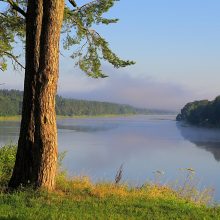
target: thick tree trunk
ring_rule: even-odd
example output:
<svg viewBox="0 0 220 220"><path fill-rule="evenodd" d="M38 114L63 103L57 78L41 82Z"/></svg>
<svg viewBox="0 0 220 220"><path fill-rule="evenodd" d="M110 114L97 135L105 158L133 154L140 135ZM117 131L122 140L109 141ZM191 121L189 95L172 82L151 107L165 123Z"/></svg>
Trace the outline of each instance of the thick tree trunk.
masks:
<svg viewBox="0 0 220 220"><path fill-rule="evenodd" d="M24 91L21 126L15 165L11 179L9 183L9 187L14 188L21 186L32 185L36 187L42 187L51 190L54 186L54 180L56 172L57 158L57 133L55 107L55 97L56 93L59 68L59 50L60 32L63 18L64 6L64 0L29 0L28 5L26 25L26 63Z"/></svg>

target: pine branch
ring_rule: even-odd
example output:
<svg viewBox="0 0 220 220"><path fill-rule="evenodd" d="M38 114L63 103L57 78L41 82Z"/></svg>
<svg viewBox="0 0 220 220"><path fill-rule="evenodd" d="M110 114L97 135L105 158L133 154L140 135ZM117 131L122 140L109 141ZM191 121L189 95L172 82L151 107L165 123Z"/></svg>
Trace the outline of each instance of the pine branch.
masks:
<svg viewBox="0 0 220 220"><path fill-rule="evenodd" d="M69 0L69 1L73 7L77 8L77 9L72 11L75 13L80 12L83 8L93 4L94 3L98 1L96 0L94 0L83 5L79 7L78 6L75 1L76 0Z"/></svg>
<svg viewBox="0 0 220 220"><path fill-rule="evenodd" d="M4 54L13 60L14 60L14 62L18 64L22 69L26 69L25 68L18 60L17 57L10 53L11 52L4 51L0 51L0 53Z"/></svg>
<svg viewBox="0 0 220 220"><path fill-rule="evenodd" d="M4 18L8 18L7 17L4 13L0 12L0 16L3 16Z"/></svg>
<svg viewBox="0 0 220 220"><path fill-rule="evenodd" d="M74 7L76 8L77 6L76 2L74 1L76 0L69 0L70 4Z"/></svg>
<svg viewBox="0 0 220 220"><path fill-rule="evenodd" d="M94 1L89 2L79 7L75 6L78 8L75 10L74 9L74 13L78 13L79 12L84 8L91 5L97 1L98 0L94 0ZM70 1L71 1L72 0L70 0Z"/></svg>
<svg viewBox="0 0 220 220"><path fill-rule="evenodd" d="M13 7L11 8L18 12L25 17L26 17L26 12L19 7L18 4L11 0L7 0L7 2Z"/></svg>

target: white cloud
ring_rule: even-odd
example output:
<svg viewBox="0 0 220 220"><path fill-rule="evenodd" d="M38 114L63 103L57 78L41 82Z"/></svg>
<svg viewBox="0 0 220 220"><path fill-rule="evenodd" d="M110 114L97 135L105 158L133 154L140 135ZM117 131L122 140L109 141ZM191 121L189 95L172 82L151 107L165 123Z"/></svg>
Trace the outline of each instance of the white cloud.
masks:
<svg viewBox="0 0 220 220"><path fill-rule="evenodd" d="M89 78L83 73L76 69L70 68L63 73L61 71L58 88L58 93L67 97L82 99L95 100L113 102L128 104L139 107L167 109L172 110L178 110L184 106L187 102L202 99L212 99L219 94L218 89L212 88L206 89L202 87L200 88L195 88L189 87L180 83L168 82L157 80L150 75L131 73L133 68L127 68L127 73L123 70L116 70L105 66L105 72L110 73L108 78L102 79L95 79ZM24 77L23 73L8 71L2 74L0 83L6 83L1 85L1 89L16 89L23 90L23 81Z"/></svg>
<svg viewBox="0 0 220 220"><path fill-rule="evenodd" d="M103 79L91 79L86 77L79 74L75 74L66 78L62 78L60 81L60 93L64 95L69 97L86 99L93 100L108 101L129 104L139 107L153 108L174 109L179 109L187 102L196 96L193 92L179 84L169 83L157 81L151 77L141 76L140 75L137 77L133 74L126 73L122 71L114 71L109 78Z"/></svg>

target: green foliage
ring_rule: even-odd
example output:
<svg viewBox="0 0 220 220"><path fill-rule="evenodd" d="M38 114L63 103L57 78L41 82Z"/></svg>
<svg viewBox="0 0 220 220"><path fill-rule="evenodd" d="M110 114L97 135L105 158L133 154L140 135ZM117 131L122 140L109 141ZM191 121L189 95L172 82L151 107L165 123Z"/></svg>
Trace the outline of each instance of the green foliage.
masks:
<svg viewBox="0 0 220 220"><path fill-rule="evenodd" d="M57 96L56 101L56 111L58 115L70 116L91 115L118 114L135 114L137 113L137 109L128 105L123 105L111 103L104 102L90 101L81 100L67 99L60 97L62 96Z"/></svg>
<svg viewBox="0 0 220 220"><path fill-rule="evenodd" d="M210 101L206 100L192 102L185 105L181 112L177 117L177 120L183 120L196 125L206 126L210 126L219 127L220 125L220 96L218 96L214 101Z"/></svg>
<svg viewBox="0 0 220 220"><path fill-rule="evenodd" d="M6 145L8 146L0 147L0 186L6 185L10 178L12 173L15 161L17 147L14 145Z"/></svg>
<svg viewBox="0 0 220 220"><path fill-rule="evenodd" d="M70 10L67 6L65 9L64 30L62 31L66 33L66 39L64 42L64 48L68 49L72 46L79 45L79 47L71 56L73 59L78 58L76 64L89 76L95 78L103 78L107 76L102 72L101 67L101 60L107 61L111 64L116 68L123 67L134 64L134 61L125 61L121 59L110 49L107 41L97 33L93 27L93 25L103 24L107 25L118 22L118 19L112 19L104 18L103 15L106 12L114 5L117 0L96 0L79 7L74 10ZM76 28L73 33L72 28Z"/></svg>
<svg viewBox="0 0 220 220"><path fill-rule="evenodd" d="M87 115L91 116L100 115L125 114L146 114L153 112L145 109L140 109L127 105L123 105L105 102L90 101L70 99L63 98L60 96L56 96L56 114L64 116L78 116ZM16 90L0 90L0 116L11 116L20 115L22 110L22 100L23 92Z"/></svg>
<svg viewBox="0 0 220 220"><path fill-rule="evenodd" d="M11 60L14 66L17 64L20 65L20 64L18 60L19 56L14 54L13 49L15 47L16 43L16 38L22 40L24 39L25 29L25 19L20 16L19 16L17 12L13 10L12 6L10 4L10 7L6 7L5 11L0 9L0 70L5 71L7 68L7 58ZM24 5L22 2L25 2L23 1L16 1ZM3 4L2 2L1 5Z"/></svg>
<svg viewBox="0 0 220 220"><path fill-rule="evenodd" d="M110 48L108 43L93 27L101 24L108 25L113 23L117 23L118 19L106 18L102 16L119 0L95 0L87 3L79 7L74 0L70 0L66 2L62 32L63 46L64 49L70 49L74 46L78 45L78 49L74 47L74 51L71 56L75 60L77 57L76 65L89 76L95 78L103 78L107 76L101 71L101 60L105 60L117 68L135 64L134 62L129 60L125 61L119 58ZM18 56L13 55L13 49L16 45L15 38L18 38L24 42L25 28L25 19L27 7L27 1L18 0L14 1L10 0L11 1L2 1L10 6L0 12L0 69L3 71L7 69L6 58L9 58L16 63L22 66L18 60Z"/></svg>
<svg viewBox="0 0 220 220"><path fill-rule="evenodd" d="M23 93L19 91L15 90L0 90L0 116L9 116L20 115L21 113L22 101L22 97Z"/></svg>
<svg viewBox="0 0 220 220"><path fill-rule="evenodd" d="M5 145L7 146L0 147L0 189L5 186L7 186L8 182L10 179L14 166L16 156L17 148L17 147L18 146L10 144L12 145ZM66 172L61 172L61 170L62 162L66 154L66 152L62 152L58 154L58 172L60 172L58 176L58 177L63 175Z"/></svg>

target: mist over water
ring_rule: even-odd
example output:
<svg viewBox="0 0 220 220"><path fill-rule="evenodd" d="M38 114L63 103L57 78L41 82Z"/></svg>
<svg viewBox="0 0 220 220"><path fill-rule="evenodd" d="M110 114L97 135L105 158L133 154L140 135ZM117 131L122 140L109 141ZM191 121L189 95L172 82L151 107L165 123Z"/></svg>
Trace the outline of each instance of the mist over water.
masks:
<svg viewBox="0 0 220 220"><path fill-rule="evenodd" d="M124 164L123 181L136 185L142 185L145 181L154 180L154 172L158 170L165 172L160 181L164 183L172 182L183 177L182 168L194 168L199 187L211 187L215 188L215 199L220 201L220 177L218 174L220 170L220 130L194 127L180 122L175 122L175 116L134 116L130 117L104 118L72 119L66 119L58 120L58 143L60 152L67 151L66 157L63 162L63 167L67 170L70 175L89 175L93 181L104 180L108 180L113 181L118 168ZM0 145L17 142L19 131L19 122L0 122Z"/></svg>

